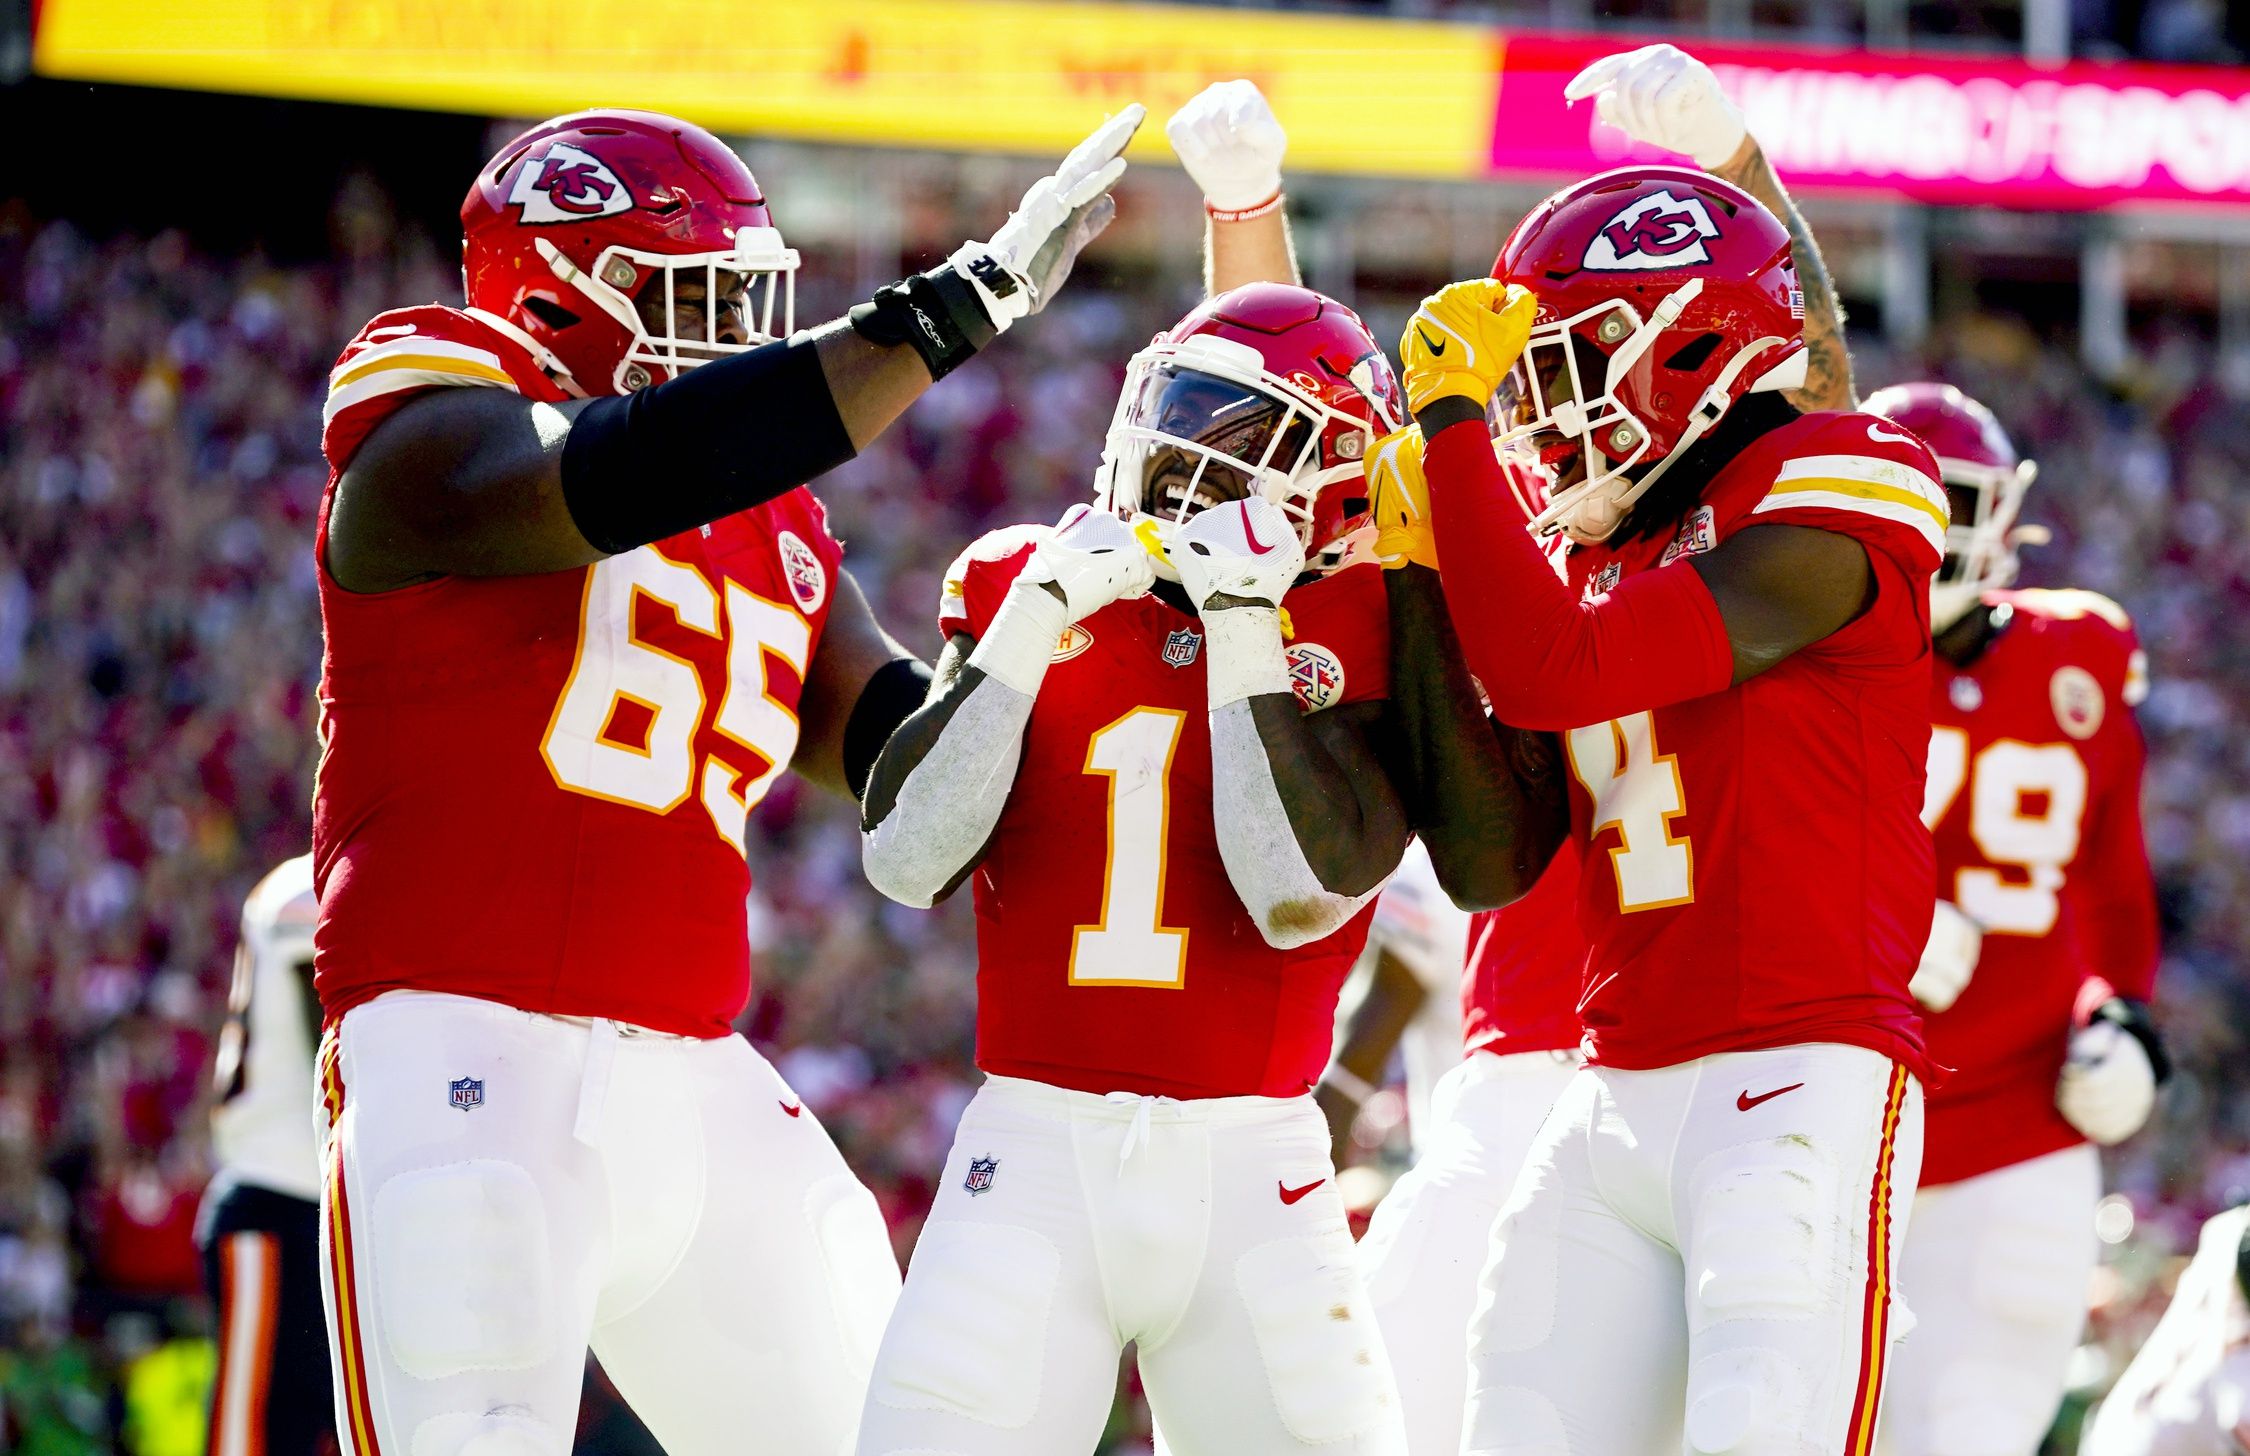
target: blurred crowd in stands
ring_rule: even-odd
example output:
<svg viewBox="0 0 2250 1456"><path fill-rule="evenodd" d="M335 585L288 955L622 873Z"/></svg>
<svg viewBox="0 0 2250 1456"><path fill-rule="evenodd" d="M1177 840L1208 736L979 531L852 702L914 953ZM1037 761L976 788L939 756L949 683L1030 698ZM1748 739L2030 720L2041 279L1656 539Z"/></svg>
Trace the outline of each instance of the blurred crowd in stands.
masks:
<svg viewBox="0 0 2250 1456"><path fill-rule="evenodd" d="M210 1358L190 1227L208 1169L206 1073L242 896L266 869L307 846L319 636L310 535L325 470L316 452L323 378L339 347L369 315L399 303L459 297L450 260L427 237L393 225L379 195L346 189L329 263L289 267L206 256L179 233L88 237L66 223L0 213L0 1448L37 1456L197 1456ZM2250 737L2237 729L2250 703L2250 360L2221 360L2189 329L2147 336L2123 392L2087 378L2067 351L2000 317L1952 319L1925 358L1896 358L1861 340L1862 386L1936 372L1990 401L2042 463L2028 515L2055 529L2027 579L2104 590L2131 608L2151 651L2149 823L2168 935L2159 1014L2183 1067L2155 1126L2111 1159L2116 1188L2084 1382L2097 1388L2161 1307L2165 1272L2206 1215L2250 1191ZM884 902L864 886L850 808L785 780L758 817L751 913L759 994L743 1025L826 1122L887 1211L902 1257L912 1245L958 1111L972 1090L973 924L966 903L921 913ZM938 578L951 554L988 527L1053 516L1086 490L1127 355L1194 298L1185 266L1164 288L1107 289L1097 275L934 392L876 447L821 486L852 567L894 634L934 652ZM808 321L849 300L814 264L800 292Z"/></svg>

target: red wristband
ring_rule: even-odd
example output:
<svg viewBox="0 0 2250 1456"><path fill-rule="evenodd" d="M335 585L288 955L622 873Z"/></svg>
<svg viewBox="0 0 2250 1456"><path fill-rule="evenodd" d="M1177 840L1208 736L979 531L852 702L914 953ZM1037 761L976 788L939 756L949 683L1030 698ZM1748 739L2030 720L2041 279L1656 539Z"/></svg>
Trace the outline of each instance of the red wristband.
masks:
<svg viewBox="0 0 2250 1456"><path fill-rule="evenodd" d="M1206 201L1206 212L1214 222L1242 222L1264 216L1279 209L1283 205L1285 194L1278 190L1272 197L1249 208L1229 210L1215 207Z"/></svg>

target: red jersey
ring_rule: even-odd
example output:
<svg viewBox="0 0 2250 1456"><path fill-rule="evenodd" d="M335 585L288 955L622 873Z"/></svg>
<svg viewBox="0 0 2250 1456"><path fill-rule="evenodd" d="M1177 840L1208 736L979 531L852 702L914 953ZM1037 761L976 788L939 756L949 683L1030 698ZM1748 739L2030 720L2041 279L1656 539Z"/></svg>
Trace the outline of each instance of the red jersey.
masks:
<svg viewBox="0 0 2250 1456"><path fill-rule="evenodd" d="M477 996L544 1013L599 1016L702 1037L725 1034L749 995L744 819L788 763L799 737L796 710L842 556L808 490L582 568L519 577L450 577L377 594L345 592L326 572L325 535L335 479L373 428L424 389L494 387L550 403L565 397L514 340L474 315L434 305L382 314L345 350L331 378L323 445L332 470L316 546L323 625L322 750L314 797L317 990L329 1018L388 990L406 988Z"/></svg>
<svg viewBox="0 0 2250 1456"><path fill-rule="evenodd" d="M1575 832L1587 852L1579 905L1589 952L1581 1008L1590 1060L1624 1068L1658 1068L1717 1053L1827 1041L1869 1047L1929 1079L1916 1008L1906 989L1932 924L1931 838L1920 817L1928 742L1929 581L1940 561L1948 511L1934 460L1919 440L1870 415L1807 414L1761 436L1717 472L1676 534L1576 547L1567 554L1568 583L1588 600L1609 592L1622 578L1710 550L1741 529L1779 523L1850 536L1865 548L1876 586L1873 602L1850 624L1747 681L1704 696L1564 732Z"/></svg>
<svg viewBox="0 0 2250 1456"><path fill-rule="evenodd" d="M2089 592L2016 591L1990 594L1998 633L1966 668L1937 657L1930 706L1933 728L1924 816L1935 832L1939 892L1985 928L1975 973L1954 1005L1926 1022L1933 1057L1960 1070L1928 1100L1923 1185L1947 1184L2083 1142L2055 1106L2055 1091L2073 1024L2111 994L2148 998L2158 958L2157 909L2139 808L2144 745L2131 709L2146 693L2144 658L2129 620L2113 602Z"/></svg>
<svg viewBox="0 0 2250 1456"><path fill-rule="evenodd" d="M1577 1006L1586 958L1586 944L1574 911L1580 892L1582 854L1575 841L1565 841L1529 893L1509 906L1473 915L1461 991L1464 1052L1488 1051L1497 1054L1571 1049L1580 1045L1582 1030Z"/></svg>
<svg viewBox="0 0 2250 1456"><path fill-rule="evenodd" d="M986 1071L1096 1093L1119 1091L1184 1098L1302 1095L1329 1059L1338 991L1365 941L1373 903L1327 939L1287 952L1268 945L1228 881L1213 825L1208 707L1201 621L1152 595L1113 602L1065 632L1043 682L1025 734L1019 770L987 855L973 876L979 945L977 1062ZM1295 588L1284 599L1293 628L1287 655L1300 702L1309 712L1388 696L1388 618L1379 568L1360 565ZM986 536L949 571L939 616L943 632L982 635L1044 528L1019 528Z"/></svg>

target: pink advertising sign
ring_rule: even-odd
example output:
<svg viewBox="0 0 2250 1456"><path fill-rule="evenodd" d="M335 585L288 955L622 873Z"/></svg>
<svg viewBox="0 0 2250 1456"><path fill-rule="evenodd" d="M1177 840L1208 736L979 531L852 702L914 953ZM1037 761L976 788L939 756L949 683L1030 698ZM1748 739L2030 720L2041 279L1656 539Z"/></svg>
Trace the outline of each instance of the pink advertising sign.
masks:
<svg viewBox="0 0 2250 1456"><path fill-rule="evenodd" d="M1826 190L2033 209L2090 209L2129 201L2250 206L2250 70L2072 63L2046 70L2015 61L1710 43L1697 39L1690 48L1711 65L1777 169L1793 184ZM1660 155L1595 122L1590 101L1565 107L1563 87L1585 64L1628 45L1628 41L1509 33L1502 44L1491 166L1496 174L1577 174Z"/></svg>

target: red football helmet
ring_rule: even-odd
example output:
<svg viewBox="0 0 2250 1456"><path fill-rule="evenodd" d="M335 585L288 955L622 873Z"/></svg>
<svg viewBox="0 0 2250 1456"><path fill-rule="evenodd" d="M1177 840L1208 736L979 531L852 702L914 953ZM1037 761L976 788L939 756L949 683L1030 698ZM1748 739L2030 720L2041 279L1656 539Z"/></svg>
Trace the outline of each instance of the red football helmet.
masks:
<svg viewBox="0 0 2250 1456"><path fill-rule="evenodd" d="M1324 569L1340 565L1372 530L1362 461L1376 438L1399 427L1405 416L1399 387L1386 355L1353 310L1309 288L1258 282L1230 291L1201 305L1131 360L1097 475L1097 498L1108 510L1181 522L1206 505L1259 493L1290 514L1310 561Z"/></svg>
<svg viewBox="0 0 2250 1456"><path fill-rule="evenodd" d="M652 112L614 110L577 113L543 123L510 142L482 171L463 203L465 292L470 308L516 337L566 386L582 394L628 393L700 363L792 332L797 256L772 225L761 191L742 159L701 128ZM743 342L731 341L722 314L740 307ZM773 327L777 298L782 316L778 333Z"/></svg>
<svg viewBox="0 0 2250 1456"><path fill-rule="evenodd" d="M1951 508L1945 556L1932 585L1932 628L1943 631L1973 608L1985 592L2010 586L2019 571L2018 543L2045 540L2044 529L2016 526L2024 496L2036 476L2037 464L2022 457L1990 410L1952 385L1924 382L1889 386L1870 395L1860 407L1865 412L1882 416L1918 435L1937 458Z"/></svg>
<svg viewBox="0 0 2250 1456"><path fill-rule="evenodd" d="M1639 165L1600 174L1549 196L1514 229L1493 267L1492 277L1529 288L1540 304L1528 346L1501 394L1498 442L1552 477L1551 502L1534 523L1543 534L1560 528L1582 542L1604 540L1666 469L1749 391L1799 388L1805 380L1802 303L1786 227L1749 194L1699 171Z"/></svg>

